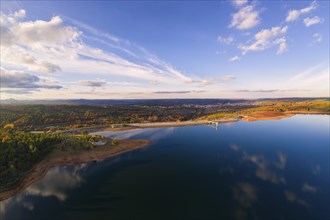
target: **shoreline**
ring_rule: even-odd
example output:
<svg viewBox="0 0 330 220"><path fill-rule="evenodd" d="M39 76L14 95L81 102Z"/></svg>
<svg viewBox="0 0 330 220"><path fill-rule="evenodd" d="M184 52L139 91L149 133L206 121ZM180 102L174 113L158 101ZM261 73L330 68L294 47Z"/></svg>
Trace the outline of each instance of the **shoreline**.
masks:
<svg viewBox="0 0 330 220"><path fill-rule="evenodd" d="M191 120L187 121L157 122L133 123L122 124L102 125L98 126L84 127L63 131L59 131L54 133L79 133L84 130L90 133L98 132L103 131L114 131L112 132L129 130L141 128L150 128L173 127L191 126L198 125L209 124L212 122L224 123L231 122L244 121L249 122L265 120L279 120L285 118L291 117L299 114L304 115L308 114L315 115L329 115L329 113L317 112L307 112L301 111L283 112L263 111L261 112L255 112L248 115L242 117L230 118L225 118L213 120Z"/></svg>
<svg viewBox="0 0 330 220"><path fill-rule="evenodd" d="M127 124L126 127L117 128L113 129L108 127L106 130L113 131L118 131L114 129L123 130L128 130L140 128L152 128L169 127L173 127L190 126L206 124L215 123L219 123L236 122L241 121L250 122L268 120L278 120L295 116L296 115L329 115L329 113L315 112L304 112L300 111L288 112L281 112L265 111L260 112L256 112L239 118L227 118L212 120L187 121L177 122L157 122L141 123L137 123Z"/></svg>
<svg viewBox="0 0 330 220"><path fill-rule="evenodd" d="M212 123L225 123L243 121L250 122L266 120L278 120L294 116L297 114L322 114L317 112L312 113L292 112L270 112L264 111L262 112L258 112L239 118L227 118L212 120L198 120L194 121L192 120L188 121L172 122L158 122L136 123L132 123L113 128L109 126L107 128L106 126L101 129L96 130L92 130L92 132L107 131L115 131L113 132L119 131L130 130L142 128L150 128L173 127L182 127L187 126L204 125Z"/></svg>
<svg viewBox="0 0 330 220"><path fill-rule="evenodd" d="M104 159L110 158L131 151L146 147L151 143L147 140L120 140L118 145L114 146L105 145L103 146L98 146L95 148L90 150L77 152L69 151L71 152L55 152L51 153L42 160L36 164L29 170L23 176L17 183L12 186L7 188L0 191L0 201L3 201L13 196L22 191L32 184L38 180L43 178L47 174L48 170L54 167L61 166L67 166L84 163L89 163Z"/></svg>
<svg viewBox="0 0 330 220"><path fill-rule="evenodd" d="M75 152L70 151L66 152L57 152L57 155L52 153L36 164L29 170L25 174L16 184L6 189L0 190L0 201L7 199L23 190L36 181L44 177L51 168L59 166L66 166L83 163L90 163L99 160L110 158L127 152L146 147L151 143L147 140L120 140L119 144L113 147L109 147L109 145L99 146L93 149L85 151ZM78 130L69 130L73 132L83 130L91 132L104 131L120 131L144 128L178 127L200 125L214 123L224 123L241 121L250 122L266 120L278 120L291 117L300 114L309 114L313 115L317 114L324 115L330 115L326 113L312 112L278 112L264 111L262 112L256 112L240 118L232 118L213 120L186 121L180 122L159 122L137 123L133 123L118 127L105 126L78 128Z"/></svg>
<svg viewBox="0 0 330 220"><path fill-rule="evenodd" d="M201 120L199 121L191 121L173 122L159 122L141 123L134 123L129 125L129 126L139 128L151 128L168 127L173 127L190 126L206 124L210 124L211 122L212 121L205 120ZM233 118L229 118L227 119L223 119L215 120L215 122L223 123L230 122L235 122L240 120L238 119Z"/></svg>
<svg viewBox="0 0 330 220"><path fill-rule="evenodd" d="M250 122L266 120L278 120L291 117L296 115L295 113L287 112L280 112L262 111L264 112L259 112L253 113L250 115L243 118L242 119L243 121Z"/></svg>

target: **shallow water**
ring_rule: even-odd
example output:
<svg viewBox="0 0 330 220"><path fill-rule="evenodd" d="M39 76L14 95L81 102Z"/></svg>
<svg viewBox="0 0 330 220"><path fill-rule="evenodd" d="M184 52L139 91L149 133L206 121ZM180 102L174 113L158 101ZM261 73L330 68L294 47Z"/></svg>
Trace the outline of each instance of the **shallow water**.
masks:
<svg viewBox="0 0 330 220"><path fill-rule="evenodd" d="M91 164L54 168L41 180L33 184L24 191L9 199L1 202L1 219L153 219L329 219L329 116L301 115L276 121L240 122L219 124L218 129L205 125L187 127L141 129L118 132L98 132L109 137L121 139L149 139L152 143L150 147Z"/></svg>

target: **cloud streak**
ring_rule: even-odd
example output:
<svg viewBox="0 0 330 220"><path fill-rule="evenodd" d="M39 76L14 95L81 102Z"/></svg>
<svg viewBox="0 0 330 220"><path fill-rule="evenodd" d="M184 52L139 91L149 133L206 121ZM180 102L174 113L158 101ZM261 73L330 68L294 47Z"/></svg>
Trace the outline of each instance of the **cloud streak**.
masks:
<svg viewBox="0 0 330 220"><path fill-rule="evenodd" d="M80 80L78 83L83 86L96 87L101 87L107 84L106 80L101 80L97 79L99 80Z"/></svg>
<svg viewBox="0 0 330 220"><path fill-rule="evenodd" d="M27 74L32 72L36 78L29 78L36 81L24 85L36 88L59 88L60 86L50 86L36 84L38 75L43 74L57 74L57 76L63 76L63 74L70 74L70 76L84 74L93 74L103 75L106 77L114 76L118 79L122 78L141 81L145 83L156 82L152 85L166 84L177 85L199 85L204 80L190 77L174 67L168 62L161 59L146 49L129 41L101 31L85 24L66 17L55 16L48 20L25 20L26 12L24 9L11 14L5 14L1 13L1 49L2 53L1 60L1 65L11 71L19 70ZM78 82L81 86L99 87L103 86L107 83L100 80L86 79ZM103 44L105 47L100 48L92 46L86 43L86 39L94 41ZM18 80L16 86L22 86ZM67 24L71 22L71 26Z"/></svg>
<svg viewBox="0 0 330 220"><path fill-rule="evenodd" d="M202 93L206 91L200 90L197 91L195 90L191 91L157 91L152 93L157 94L183 94L198 93Z"/></svg>
<svg viewBox="0 0 330 220"><path fill-rule="evenodd" d="M234 38L231 36L226 37L218 36L217 41L220 43L228 45L232 44L234 42Z"/></svg>
<svg viewBox="0 0 330 220"><path fill-rule="evenodd" d="M228 60L231 62L239 61L240 59L240 57L239 56L236 56L232 57Z"/></svg>
<svg viewBox="0 0 330 220"><path fill-rule="evenodd" d="M62 87L63 86L55 85L51 85L39 84L41 80L40 79L40 78L34 75L26 74L28 73L10 71L6 70L3 68L1 68L1 88L12 88L10 89L17 88L34 89L38 89L42 88L45 89L61 89ZM4 90L7 91L9 90Z"/></svg>

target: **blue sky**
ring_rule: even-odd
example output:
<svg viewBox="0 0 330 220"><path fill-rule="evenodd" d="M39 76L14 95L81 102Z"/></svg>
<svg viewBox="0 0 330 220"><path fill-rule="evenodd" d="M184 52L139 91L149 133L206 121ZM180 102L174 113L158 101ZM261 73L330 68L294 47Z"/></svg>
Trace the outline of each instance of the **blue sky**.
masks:
<svg viewBox="0 0 330 220"><path fill-rule="evenodd" d="M1 1L1 99L13 98L17 99L116 98L244 98L329 96L329 1L240 1L163 1L159 2L145 1L39 1L18 2L14 1Z"/></svg>

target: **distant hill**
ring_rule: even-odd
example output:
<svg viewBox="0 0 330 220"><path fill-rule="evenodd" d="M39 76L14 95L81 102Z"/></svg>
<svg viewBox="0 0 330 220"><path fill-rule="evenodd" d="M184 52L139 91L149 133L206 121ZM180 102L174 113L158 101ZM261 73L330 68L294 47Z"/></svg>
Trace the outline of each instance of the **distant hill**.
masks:
<svg viewBox="0 0 330 220"><path fill-rule="evenodd" d="M329 100L329 98L319 98L277 98L273 99L269 98L261 99L253 99L255 100L249 99L81 99L59 100L22 100L8 99L0 101L1 104L10 105L38 104L49 105L63 105L61 104L68 105L149 105L166 105L164 106L173 105L211 105L231 103L245 103L263 101L307 101L314 100L318 99Z"/></svg>

